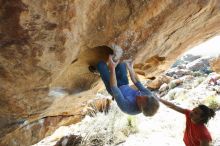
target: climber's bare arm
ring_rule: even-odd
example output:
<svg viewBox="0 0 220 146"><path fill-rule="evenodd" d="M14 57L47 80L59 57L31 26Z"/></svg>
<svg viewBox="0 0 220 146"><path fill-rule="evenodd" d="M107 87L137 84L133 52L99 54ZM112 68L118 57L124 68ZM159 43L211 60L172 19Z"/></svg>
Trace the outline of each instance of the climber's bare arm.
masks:
<svg viewBox="0 0 220 146"><path fill-rule="evenodd" d="M133 66L133 62L130 58L129 60L124 60L124 63L126 63L127 68L129 71L130 77L135 86L141 91L145 93L147 95L151 96L152 93L151 92L147 87L144 87L144 84L143 86L139 79L137 75L134 70Z"/></svg>
<svg viewBox="0 0 220 146"><path fill-rule="evenodd" d="M133 83L135 84L140 81L133 68L133 61L131 60L126 60L124 61L126 64L127 68L129 71L130 76Z"/></svg>
<svg viewBox="0 0 220 146"><path fill-rule="evenodd" d="M109 63L110 77L110 86L113 87L117 87L117 82L116 77L115 68L117 65L119 61L115 62L113 60L111 54L109 57Z"/></svg>

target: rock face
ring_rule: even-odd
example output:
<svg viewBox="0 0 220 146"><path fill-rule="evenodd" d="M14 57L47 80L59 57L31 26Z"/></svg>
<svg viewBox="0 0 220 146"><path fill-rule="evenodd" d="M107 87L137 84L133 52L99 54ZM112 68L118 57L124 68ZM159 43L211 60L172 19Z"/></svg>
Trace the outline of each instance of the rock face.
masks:
<svg viewBox="0 0 220 146"><path fill-rule="evenodd" d="M208 39L220 33L220 6L218 0L201 0L197 1L173 0L155 0L151 1L147 0L139 1L124 0L104 1L95 0L91 1L73 0L55 0L51 1L47 0L0 0L0 96L0 130L0 136L3 140L16 132L17 127L25 121L33 118L40 119L41 115L48 116L54 116L61 115L68 108L64 106L68 102L84 104L75 99L55 98L48 96L49 90L58 87L62 87L72 94L80 94L90 89L97 90L99 76L89 73L88 66L96 64L101 59L106 60L108 55L113 51L109 47L115 44L123 48L124 53L122 58L133 58L140 67L138 71L143 75L150 78L158 75L171 65L177 57L191 47ZM58 108L52 111L49 111L55 104ZM30 145L33 141L26 142L21 145ZM12 145L19 145L14 138ZM68 106L69 110L74 107ZM55 102L59 99L59 103Z"/></svg>
<svg viewBox="0 0 220 146"><path fill-rule="evenodd" d="M219 67L220 61L220 56L218 56L218 57L212 60L210 64L211 64L211 66L212 70L213 70L218 73L220 73L220 65Z"/></svg>

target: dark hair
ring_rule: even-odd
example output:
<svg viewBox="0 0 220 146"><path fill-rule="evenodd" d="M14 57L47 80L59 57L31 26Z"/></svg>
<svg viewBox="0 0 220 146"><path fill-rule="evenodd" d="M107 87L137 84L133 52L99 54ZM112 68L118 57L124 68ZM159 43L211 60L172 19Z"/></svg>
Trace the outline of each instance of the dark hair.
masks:
<svg viewBox="0 0 220 146"><path fill-rule="evenodd" d="M205 105L202 104L198 106L202 111L201 118L202 118L201 122L207 124L207 123L211 118L215 116L215 111L214 110L210 108Z"/></svg>

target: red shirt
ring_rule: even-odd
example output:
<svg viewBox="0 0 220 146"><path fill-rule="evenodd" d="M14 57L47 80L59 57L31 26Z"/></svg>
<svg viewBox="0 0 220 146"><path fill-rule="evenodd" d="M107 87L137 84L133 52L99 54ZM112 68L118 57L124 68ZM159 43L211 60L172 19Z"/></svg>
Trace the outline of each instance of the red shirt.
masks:
<svg viewBox="0 0 220 146"><path fill-rule="evenodd" d="M183 139L186 146L200 146L200 140L205 140L212 141L212 139L210 134L208 130L204 124L195 124L191 122L190 115L191 110L190 112L190 110L186 110L185 112L186 120L186 128L184 134L184 139Z"/></svg>

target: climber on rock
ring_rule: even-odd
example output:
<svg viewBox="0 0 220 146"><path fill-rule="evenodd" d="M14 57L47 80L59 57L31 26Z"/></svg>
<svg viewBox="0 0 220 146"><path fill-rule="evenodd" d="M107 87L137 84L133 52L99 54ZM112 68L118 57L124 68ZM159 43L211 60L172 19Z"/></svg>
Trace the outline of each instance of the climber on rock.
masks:
<svg viewBox="0 0 220 146"><path fill-rule="evenodd" d="M133 68L133 62L130 60L126 60L122 63L119 63L119 60L115 61L114 60L112 55L110 55L108 61L108 67L105 61L99 61L98 66L97 64L97 69L100 74L101 77L109 94L116 100L117 104L121 110L125 113L132 115L134 115L138 114L142 112L145 116L153 116L157 111L159 107L159 105L158 100L154 97L155 95L148 89L143 86L139 80ZM139 90L136 90L130 87L127 75L127 69L128 69L132 81L137 88Z"/></svg>

